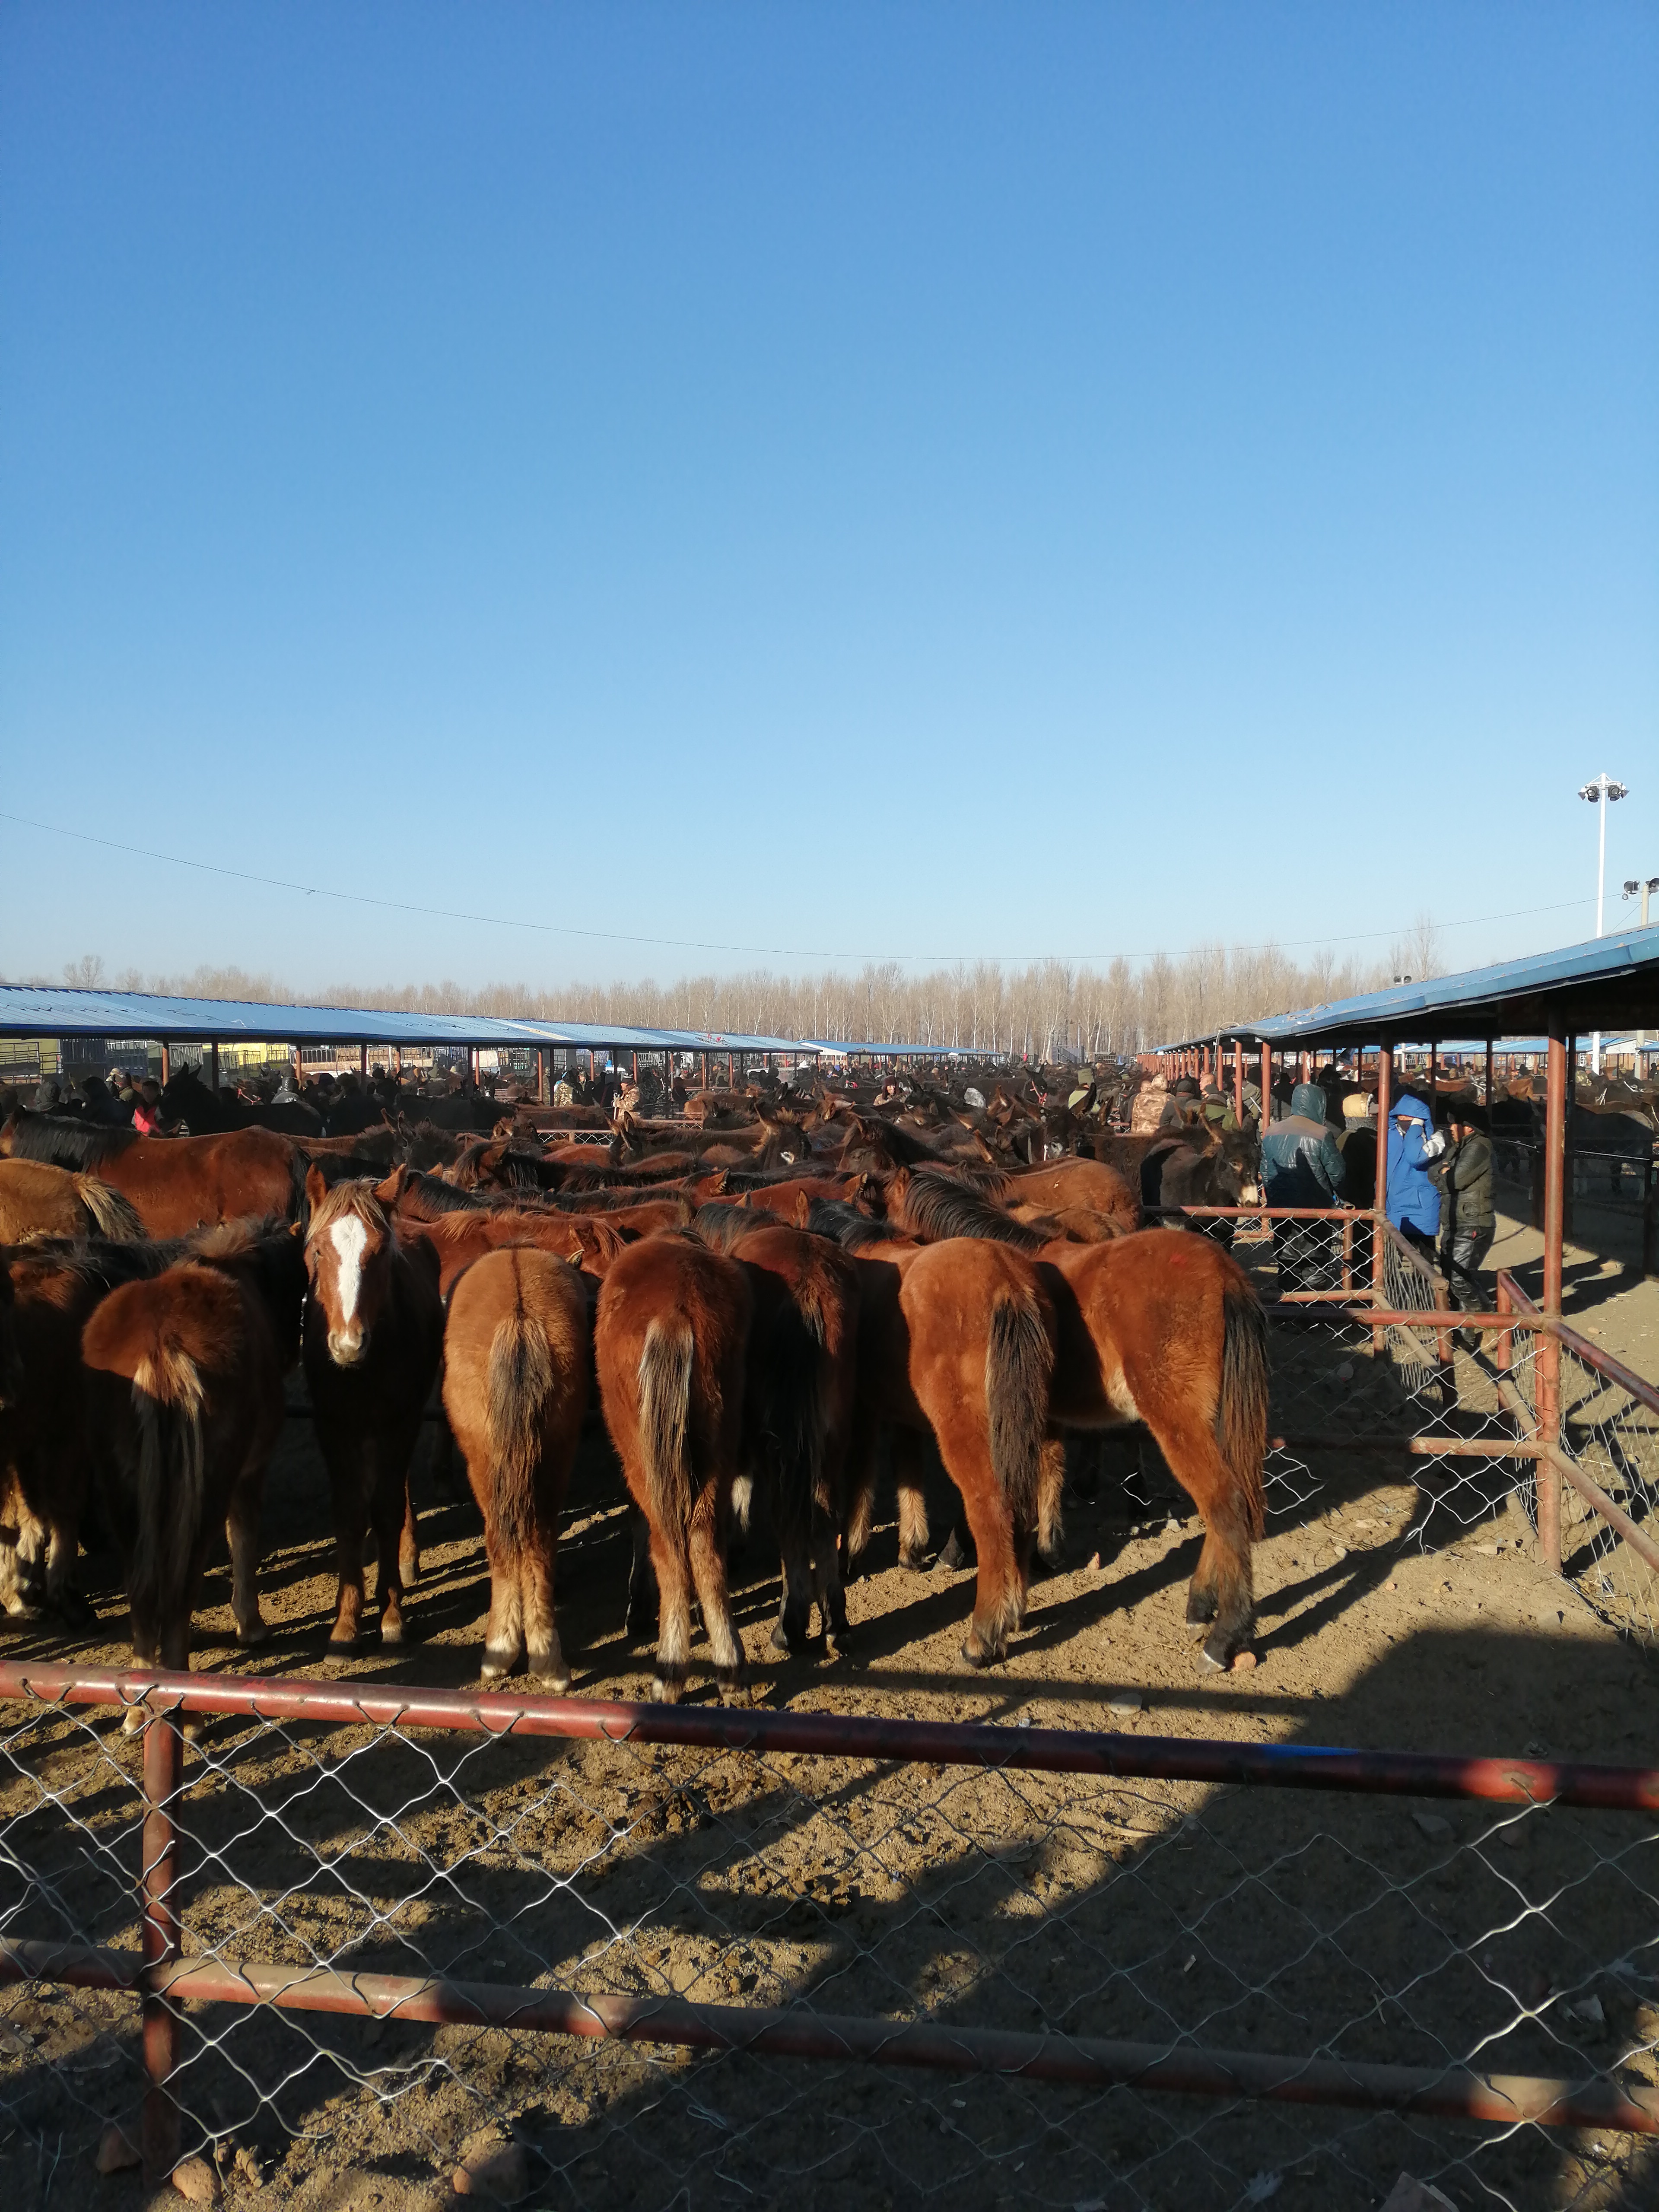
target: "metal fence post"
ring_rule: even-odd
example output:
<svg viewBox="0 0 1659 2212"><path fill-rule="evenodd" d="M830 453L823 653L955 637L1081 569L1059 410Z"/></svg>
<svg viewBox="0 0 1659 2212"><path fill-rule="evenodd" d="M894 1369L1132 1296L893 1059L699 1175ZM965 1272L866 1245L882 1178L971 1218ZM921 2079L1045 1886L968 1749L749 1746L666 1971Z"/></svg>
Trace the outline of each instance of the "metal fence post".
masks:
<svg viewBox="0 0 1659 2212"><path fill-rule="evenodd" d="M142 2154L146 2186L155 2188L167 2183L179 2160L179 2117L170 2084L179 2055L179 2017L155 1985L156 1972L180 1956L180 1931L174 1893L178 1874L173 1806L182 1782L182 1741L178 1714L151 1710L143 1735L143 1769L145 1809L142 1836L141 1911L143 2053L147 2081L142 2122Z"/></svg>

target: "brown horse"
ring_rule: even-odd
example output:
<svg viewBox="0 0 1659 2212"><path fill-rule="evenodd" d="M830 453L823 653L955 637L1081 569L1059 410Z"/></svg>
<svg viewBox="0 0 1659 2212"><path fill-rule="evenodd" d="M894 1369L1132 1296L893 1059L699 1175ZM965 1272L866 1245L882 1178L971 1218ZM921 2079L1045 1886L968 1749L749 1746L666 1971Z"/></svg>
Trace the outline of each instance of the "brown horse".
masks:
<svg viewBox="0 0 1659 2212"><path fill-rule="evenodd" d="M1100 1218L1107 1235L1131 1233L1141 1225L1141 1211L1138 1173L1133 1179L1114 1163L1074 1157L1011 1175L999 1194L1012 1208L1036 1207L1055 1214L1085 1212ZM1104 1241L1100 1233L1084 1241Z"/></svg>
<svg viewBox="0 0 1659 2212"><path fill-rule="evenodd" d="M1008 1635L1024 1618L1032 1540L1052 1518L1058 1474L1054 1454L1044 1452L1057 1323L1040 1263L1000 1243L963 1238L921 1246L843 1207L811 1207L811 1226L841 1241L854 1258L861 1292L856 1395L843 1557L848 1571L867 1540L873 1507L876 1442L883 1425L893 1428L902 1563L919 1566L927 1541L927 1516L916 1444L930 1432L959 1495L979 1553L975 1609L962 1656L976 1667L1005 1657Z"/></svg>
<svg viewBox="0 0 1659 2212"><path fill-rule="evenodd" d="M451 1212L428 1212L426 1200L406 1187L389 1201L395 1183L390 1181L376 1188L381 1204L392 1203L397 1219L427 1239L438 1259L441 1290L446 1296L458 1278L485 1253L514 1246L531 1247L569 1261L597 1277L602 1274L629 1241L628 1234L614 1226L611 1218L563 1213L547 1209L518 1211L468 1207Z"/></svg>
<svg viewBox="0 0 1659 2212"><path fill-rule="evenodd" d="M492 1591L482 1672L486 1680L508 1674L526 1653L528 1671L562 1693L570 1685L555 1617L554 1585L559 1515L589 1395L590 1325L585 1287L567 1261L544 1252L514 1247L487 1254L460 1275L451 1295L444 1335L443 1404L483 1519Z"/></svg>
<svg viewBox="0 0 1659 2212"><path fill-rule="evenodd" d="M41 1604L82 1621L90 1613L72 1589L79 1535L97 1456L81 1348L82 1328L100 1301L117 1285L158 1273L179 1255L174 1248L140 1244L33 1247L11 1255L3 1271L9 1318L19 1368L0 1414L0 1504L3 1504L5 1534L0 1540L0 1601L10 1613L33 1611Z"/></svg>
<svg viewBox="0 0 1659 2212"><path fill-rule="evenodd" d="M678 1231L631 1245L612 1263L600 1288L595 1336L595 1356L605 1419L634 1502L645 1516L659 1600L654 1696L672 1703L681 1694L689 1662L691 1591L700 1599L720 1690L729 1701L738 1698L746 1668L727 1594L725 1553L742 1439L746 1346L753 1300L744 1269Z"/></svg>
<svg viewBox="0 0 1659 2212"><path fill-rule="evenodd" d="M216 1527L225 1527L229 1541L238 1643L256 1644L266 1636L257 1591L259 1509L264 1470L283 1421L283 1376L296 1358L305 1273L296 1231L258 1236L246 1224L229 1224L204 1242L198 1258L110 1291L87 1321L82 1340L92 1432L96 1438L106 1509L125 1566L135 1663L188 1668L191 1617ZM143 1724L137 1707L127 1717L129 1731Z"/></svg>
<svg viewBox="0 0 1659 2212"><path fill-rule="evenodd" d="M246 1218L294 1219L298 1214L304 1158L290 1138L258 1127L198 1138L152 1138L129 1128L105 1127L18 1109L0 1130L0 1157L46 1161L76 1172L90 1172L128 1199L151 1237L176 1237L204 1224Z"/></svg>
<svg viewBox="0 0 1659 2212"><path fill-rule="evenodd" d="M403 1590L419 1577L416 1527L409 1491L409 1467L440 1357L443 1325L437 1254L417 1227L399 1228L368 1181L346 1181L328 1188L314 1166L306 1178L310 1221L304 1248L309 1285L302 1352L319 1446L329 1471L340 1583L331 1644L356 1648L365 1602L363 1539L372 1524L378 1550L377 1595L381 1642L391 1646L404 1641Z"/></svg>
<svg viewBox="0 0 1659 2212"><path fill-rule="evenodd" d="M839 1558L840 1534L846 1516L846 1471L855 1411L860 1296L856 1264L827 1241L728 1206L702 1208L696 1225L700 1237L738 1261L748 1276L754 1309L748 1349L744 1454L750 1474L760 1478L770 1496L781 1549L782 1600L772 1640L776 1647L798 1653L806 1646L814 1598L831 1656L847 1639L847 1619Z"/></svg>
<svg viewBox="0 0 1659 2212"><path fill-rule="evenodd" d="M17 1244L41 1237L94 1237L130 1243L145 1237L144 1225L131 1202L94 1175L72 1172L40 1160L0 1158L0 1244Z"/></svg>
<svg viewBox="0 0 1659 2212"><path fill-rule="evenodd" d="M1040 1269L1060 1325L1050 1413L1056 1427L1095 1430L1142 1421L1153 1435L1172 1473L1204 1516L1206 1536L1189 1589L1187 1620L1207 1630L1203 1657L1223 1668L1248 1641L1254 1619L1252 1546L1265 1528L1262 1472L1267 1425L1268 1374L1265 1316L1245 1275L1231 1256L1212 1242L1176 1230L1155 1230L1091 1246L1054 1244Z"/></svg>

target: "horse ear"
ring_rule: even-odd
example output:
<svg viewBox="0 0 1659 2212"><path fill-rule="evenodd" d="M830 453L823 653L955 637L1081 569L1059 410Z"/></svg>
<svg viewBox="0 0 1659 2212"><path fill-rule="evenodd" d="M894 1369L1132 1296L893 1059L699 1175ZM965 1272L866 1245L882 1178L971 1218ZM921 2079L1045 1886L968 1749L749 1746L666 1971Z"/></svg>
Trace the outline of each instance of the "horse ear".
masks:
<svg viewBox="0 0 1659 2212"><path fill-rule="evenodd" d="M400 1164L374 1188L374 1196L382 1206L390 1208L396 1206L406 1186L410 1171L406 1164Z"/></svg>
<svg viewBox="0 0 1659 2212"><path fill-rule="evenodd" d="M319 1168L314 1161L308 1166L305 1184L306 1197L308 1209L314 1211L327 1196L327 1184Z"/></svg>

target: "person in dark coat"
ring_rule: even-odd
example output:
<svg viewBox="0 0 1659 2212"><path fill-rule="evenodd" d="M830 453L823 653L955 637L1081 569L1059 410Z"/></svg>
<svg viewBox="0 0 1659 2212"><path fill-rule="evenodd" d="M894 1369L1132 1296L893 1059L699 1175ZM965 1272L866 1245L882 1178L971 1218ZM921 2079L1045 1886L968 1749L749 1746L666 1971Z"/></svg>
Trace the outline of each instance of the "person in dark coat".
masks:
<svg viewBox="0 0 1659 2212"><path fill-rule="evenodd" d="M1334 1131L1327 1121L1325 1094L1320 1085L1302 1083L1292 1091L1290 1114L1270 1123L1261 1139L1261 1152L1265 1203L1269 1207L1334 1208L1346 1204L1346 1170ZM1273 1222L1276 1261L1282 1283L1289 1289L1316 1290L1338 1288L1336 1259L1340 1234L1331 1224L1305 1220Z"/></svg>
<svg viewBox="0 0 1659 2212"><path fill-rule="evenodd" d="M1486 1310L1479 1273L1491 1249L1494 1235L1492 1149L1480 1107L1461 1100L1453 1105L1447 1127L1448 1148L1429 1170L1441 1194L1438 1261L1456 1307L1464 1312ZM1470 1350L1475 1349L1475 1332L1465 1332L1462 1340Z"/></svg>

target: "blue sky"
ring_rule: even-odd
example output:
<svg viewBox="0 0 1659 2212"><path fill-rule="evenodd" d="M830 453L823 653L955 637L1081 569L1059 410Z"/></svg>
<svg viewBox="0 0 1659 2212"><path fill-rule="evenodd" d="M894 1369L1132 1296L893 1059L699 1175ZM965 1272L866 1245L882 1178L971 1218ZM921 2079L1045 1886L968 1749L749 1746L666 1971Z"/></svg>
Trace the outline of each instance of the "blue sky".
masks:
<svg viewBox="0 0 1659 2212"><path fill-rule="evenodd" d="M823 955L1105 955L1223 939L1296 941L1466 918L1584 902L1447 932L1452 965L1589 934L1595 822L1575 787L1604 766L1633 787L1609 822L1609 878L1659 869L1659 20L1643 6L405 5L9 6L0 15L0 808L93 836L325 887L669 942L605 941L384 912L210 878L0 822L0 971L53 973L85 950L151 970L234 961L313 988L330 978L592 980L752 963L699 943Z"/></svg>

